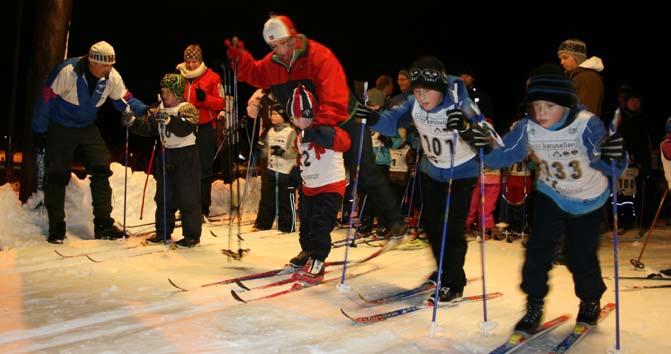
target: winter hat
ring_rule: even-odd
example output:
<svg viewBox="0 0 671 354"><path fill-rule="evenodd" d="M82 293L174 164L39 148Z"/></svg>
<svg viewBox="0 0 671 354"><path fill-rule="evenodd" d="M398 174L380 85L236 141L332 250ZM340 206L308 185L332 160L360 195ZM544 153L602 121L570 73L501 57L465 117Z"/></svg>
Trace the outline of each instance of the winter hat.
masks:
<svg viewBox="0 0 671 354"><path fill-rule="evenodd" d="M263 33L264 40L268 43L280 39L293 36L297 34L296 28L291 19L286 16L281 15L279 16L273 16L264 24Z"/></svg>
<svg viewBox="0 0 671 354"><path fill-rule="evenodd" d="M562 106L572 108L577 105L577 97L573 83L565 74L560 66L553 64L545 64L535 69L532 73L527 84L527 101L532 102L538 100L543 100L553 102Z"/></svg>
<svg viewBox="0 0 671 354"><path fill-rule="evenodd" d="M287 102L286 109L287 113L291 118L295 125L302 129L310 125L314 117L315 111L318 107L318 103L314 96L303 84L299 84L293 91Z"/></svg>
<svg viewBox="0 0 671 354"><path fill-rule="evenodd" d="M270 109L271 113L274 111L276 112L283 117L285 123L289 121L289 118L285 109L281 104L277 103L276 103L272 105L271 105Z"/></svg>
<svg viewBox="0 0 671 354"><path fill-rule="evenodd" d="M161 88L166 88L170 90L175 96L179 98L183 98L186 83L184 78L182 75L169 73L165 75L162 79L160 85Z"/></svg>
<svg viewBox="0 0 671 354"><path fill-rule="evenodd" d="M447 84L447 77L445 73L445 69L443 63L435 57L427 56L418 59L411 65L410 74L411 86L413 89L417 86L421 86L443 92L445 91Z"/></svg>
<svg viewBox="0 0 671 354"><path fill-rule="evenodd" d="M114 49L110 44L105 41L101 41L91 45L88 57L89 62L92 62L102 64L115 64L115 53Z"/></svg>
<svg viewBox="0 0 671 354"><path fill-rule="evenodd" d="M580 64L586 60L587 52L586 45L583 41L574 38L566 40L560 44L557 54L559 55L562 53L567 53L575 58L576 62Z"/></svg>
<svg viewBox="0 0 671 354"><path fill-rule="evenodd" d="M184 52L184 60L195 60L201 62L203 61L202 51L201 47L197 44L194 44L187 46Z"/></svg>

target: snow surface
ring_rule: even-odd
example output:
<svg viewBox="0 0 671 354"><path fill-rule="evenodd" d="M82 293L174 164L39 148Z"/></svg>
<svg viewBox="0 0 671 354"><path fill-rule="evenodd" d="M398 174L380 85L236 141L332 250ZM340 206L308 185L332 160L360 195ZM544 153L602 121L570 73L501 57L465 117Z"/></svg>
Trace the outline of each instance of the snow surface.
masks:
<svg viewBox="0 0 671 354"><path fill-rule="evenodd" d="M346 282L354 289L352 294L341 294L331 283L272 299L242 305L229 295L236 284L203 288L199 285L279 267L298 252L297 234L279 234L274 230L251 232L248 222L242 226L243 247L252 251L240 261L228 259L219 250L239 247L234 239L229 246L228 225L204 224L200 247L168 252L164 246L133 247L143 239L135 236L125 241L93 241L89 181L73 177L67 189L66 209L68 230L64 246L45 243L47 221L44 210L34 209L38 196L21 206L11 185L0 186L0 314L0 353L383 353L487 353L505 340L515 322L522 316L525 297L518 287L524 250L518 242L486 241L487 292L500 291L504 296L487 302L488 319L498 324L486 337L479 328L483 318L483 303L470 303L438 311L436 336L429 338L432 311L427 309L371 325L355 325L340 313L340 307L355 315L371 314L418 302L420 297L399 303L367 308L353 300L357 292L372 297L420 284L435 266L429 248L391 251L361 266L351 267L350 272L379 269ZM667 305L671 288L620 292L622 353L671 353L664 321L671 318L671 310ZM628 260L638 257L643 242L636 242L637 229L624 233L620 247L620 274L642 276L659 269L669 268L671 229L660 221L642 259L649 269L635 272ZM546 300L546 320L564 313L576 314L578 305L570 274L564 266L556 266L551 273L551 291ZM155 182L149 177L143 221L138 220L145 175L141 172L129 173L128 204L128 225L153 222ZM615 346L615 314L611 315L571 353L603 353ZM479 294L482 290L479 243L471 241L466 262L467 277L475 279L465 288L465 295ZM604 234L600 256L608 289L601 304L614 300L612 233ZM570 321L519 353L547 352L573 327ZM113 163L114 219L123 221L123 166ZM245 221L254 219L260 192L259 180L254 178L244 200ZM213 184L213 215L228 211L228 187L217 181ZM351 248L349 257L357 260L377 250L371 246ZM239 293L248 299L289 287ZM667 282L621 280L621 285L654 285ZM329 260L343 259L344 247L332 250ZM191 291L181 293L167 282L168 277ZM88 254L97 264L84 257L60 258L54 250L66 255ZM333 239L346 238L346 230L333 231ZM249 286L264 284L270 280L246 281ZM135 233L153 228L147 226L128 229ZM338 267L326 277L341 275ZM180 239L178 228L172 238Z"/></svg>

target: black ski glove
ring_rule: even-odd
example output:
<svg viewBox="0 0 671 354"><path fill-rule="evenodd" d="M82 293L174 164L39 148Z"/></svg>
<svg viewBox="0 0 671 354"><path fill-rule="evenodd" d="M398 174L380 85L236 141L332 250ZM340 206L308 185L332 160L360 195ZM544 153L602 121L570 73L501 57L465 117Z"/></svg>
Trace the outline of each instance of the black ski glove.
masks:
<svg viewBox="0 0 671 354"><path fill-rule="evenodd" d="M466 116L462 110L458 109L451 109L446 112L447 118L448 118L446 128L449 130L456 130L460 134L468 130L470 125Z"/></svg>
<svg viewBox="0 0 671 354"><path fill-rule="evenodd" d="M363 119L367 119L366 124L370 126L374 125L378 122L380 117L378 112L360 103L359 103L355 112L354 116Z"/></svg>
<svg viewBox="0 0 671 354"><path fill-rule="evenodd" d="M333 142L335 134L335 130L334 127L328 126L311 126L303 130L301 140L302 142L307 143L313 142L320 146L330 149L333 147Z"/></svg>
<svg viewBox="0 0 671 354"><path fill-rule="evenodd" d="M392 138L390 137L384 136L380 134L378 137L378 140L387 148L391 148L393 143Z"/></svg>
<svg viewBox="0 0 671 354"><path fill-rule="evenodd" d="M600 144L601 154L601 159L607 162L613 160L617 161L622 160L625 156L624 141L623 137L619 134L615 134L613 135L607 136L602 139Z"/></svg>
<svg viewBox="0 0 671 354"><path fill-rule="evenodd" d="M128 128L132 126L135 123L136 119L135 115L131 112L125 111L123 111L121 115L121 125Z"/></svg>
<svg viewBox="0 0 671 354"><path fill-rule="evenodd" d="M271 155L280 156L281 156L284 154L285 150L280 147L281 146L274 145L272 146L271 147Z"/></svg>
<svg viewBox="0 0 671 354"><path fill-rule="evenodd" d="M206 97L206 95L205 91L199 88L196 88L195 91L197 100L200 102L201 102L205 101Z"/></svg>

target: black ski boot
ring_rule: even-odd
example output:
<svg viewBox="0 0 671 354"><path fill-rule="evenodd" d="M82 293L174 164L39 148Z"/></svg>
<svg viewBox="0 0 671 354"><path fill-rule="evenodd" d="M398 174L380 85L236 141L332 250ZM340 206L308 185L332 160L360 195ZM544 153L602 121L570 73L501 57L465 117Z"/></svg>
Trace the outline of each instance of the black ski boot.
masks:
<svg viewBox="0 0 671 354"><path fill-rule="evenodd" d="M438 303L448 303L463 297L463 290L459 291L452 289L448 287L440 287L439 294ZM435 293L432 293L429 299L432 303L436 303L435 300Z"/></svg>
<svg viewBox="0 0 671 354"><path fill-rule="evenodd" d="M373 220L371 219L366 218L362 218L358 227L356 231L359 235L363 236L367 236L373 233Z"/></svg>
<svg viewBox="0 0 671 354"><path fill-rule="evenodd" d="M576 322L585 324L593 326L597 324L601 309L600 304L600 300L581 300L578 313Z"/></svg>
<svg viewBox="0 0 671 354"><path fill-rule="evenodd" d="M63 244L65 236L66 226L65 222L61 222L56 224L51 224L49 227L49 235L46 241L53 244Z"/></svg>
<svg viewBox="0 0 671 354"><path fill-rule="evenodd" d="M111 219L106 221L98 223L95 223L94 228L94 235L95 239L108 240L113 240L125 237L124 236L124 232L114 225L114 221L115 220Z"/></svg>
<svg viewBox="0 0 671 354"><path fill-rule="evenodd" d="M199 238L189 237L184 237L184 238L174 243L176 245L183 248L191 248L195 246L200 243L200 242Z"/></svg>
<svg viewBox="0 0 671 354"><path fill-rule="evenodd" d="M379 237L393 240L398 239L402 239L406 234L408 226L404 221L399 221L394 223L390 226L384 228L383 232L378 233Z"/></svg>
<svg viewBox="0 0 671 354"><path fill-rule="evenodd" d="M516 324L514 329L519 332L523 332L527 334L533 334L538 328L540 324L543 314L543 306L544 302L543 299L528 298L526 308L527 311L523 318Z"/></svg>
<svg viewBox="0 0 671 354"><path fill-rule="evenodd" d="M296 269L299 269L304 267L307 262L309 258L309 254L307 251L301 250L301 252L290 260L289 265Z"/></svg>
<svg viewBox="0 0 671 354"><path fill-rule="evenodd" d="M163 234L161 233L157 233L150 237L145 240L148 243L155 244L159 244L164 242ZM171 240L171 236L168 236L167 239L168 242L172 241Z"/></svg>

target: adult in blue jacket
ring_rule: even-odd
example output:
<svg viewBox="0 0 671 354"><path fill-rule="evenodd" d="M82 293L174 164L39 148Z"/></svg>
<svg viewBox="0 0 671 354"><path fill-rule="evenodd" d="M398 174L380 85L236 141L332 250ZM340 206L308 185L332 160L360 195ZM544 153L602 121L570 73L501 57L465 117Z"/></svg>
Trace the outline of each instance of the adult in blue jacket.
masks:
<svg viewBox="0 0 671 354"><path fill-rule="evenodd" d="M94 234L96 239L115 239L123 237L123 233L114 224L114 220L111 216L111 189L108 178L113 174L110 168L110 153L95 123L98 110L108 97L112 100L114 107L125 114L143 115L148 108L145 104L134 98L126 88L120 75L113 67L116 58L114 48L104 40L92 45L88 55L68 59L52 70L35 105L32 127L35 134L35 144L38 149L46 147L47 155L47 184L45 188L45 202L49 219L49 231L48 242L59 244L63 243L66 228L64 206L65 190L70 178L75 149L83 157L87 173L91 174L90 181L94 219Z"/></svg>

